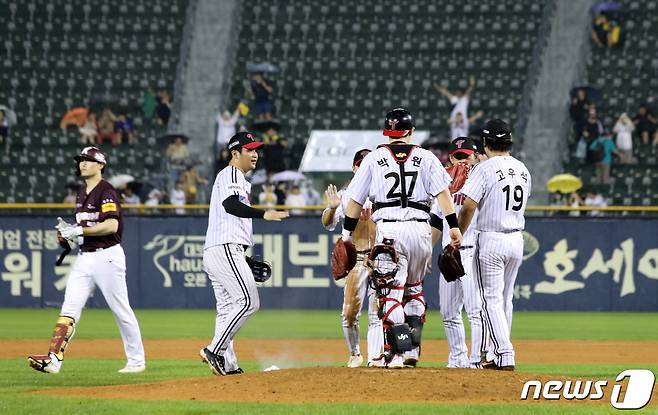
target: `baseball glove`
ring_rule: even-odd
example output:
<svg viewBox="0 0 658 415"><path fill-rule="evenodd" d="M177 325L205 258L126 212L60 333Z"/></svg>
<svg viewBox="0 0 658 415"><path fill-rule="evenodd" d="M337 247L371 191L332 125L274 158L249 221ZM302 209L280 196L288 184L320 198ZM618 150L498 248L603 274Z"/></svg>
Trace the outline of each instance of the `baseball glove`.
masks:
<svg viewBox="0 0 658 415"><path fill-rule="evenodd" d="M470 165L461 163L446 168L446 170L451 177L452 178L452 182L449 189L452 194L457 193L463 186L468 176L468 173L470 169Z"/></svg>
<svg viewBox="0 0 658 415"><path fill-rule="evenodd" d="M441 273L447 282L452 282L465 275L465 271L461 261L461 257L458 248L456 248L451 245L447 245L439 255L438 260L438 266Z"/></svg>
<svg viewBox="0 0 658 415"><path fill-rule="evenodd" d="M245 256L246 261L251 270L253 275L256 282L264 282L270 279L272 272L270 264L264 261L259 260L249 256Z"/></svg>
<svg viewBox="0 0 658 415"><path fill-rule="evenodd" d="M339 280L345 277L353 269L356 264L357 258L357 253L354 244L350 241L344 241L340 238L336 243L332 252L331 263L332 275L335 280Z"/></svg>

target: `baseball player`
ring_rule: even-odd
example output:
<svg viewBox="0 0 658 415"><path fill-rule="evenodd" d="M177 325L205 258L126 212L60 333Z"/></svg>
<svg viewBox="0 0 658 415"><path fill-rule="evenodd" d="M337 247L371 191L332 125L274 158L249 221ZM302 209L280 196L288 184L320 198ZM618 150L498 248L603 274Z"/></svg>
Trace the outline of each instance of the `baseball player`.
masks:
<svg viewBox="0 0 658 415"><path fill-rule="evenodd" d="M399 107L386 114L384 135L389 137L389 143L381 145L366 156L347 189L350 200L345 211L341 242L350 241L359 219L362 207L369 196L373 201L372 219L376 224L376 241L386 248L376 247L378 251L387 251L395 267L385 272L377 271L378 263L373 269L376 279L371 276L371 284L375 284L379 297L380 314L385 332L385 357L388 368L403 368L405 359L404 352L416 353L417 360L425 312L424 301L413 301L403 304L403 297L422 299L422 281L431 259L432 246L429 219L431 200L436 197L449 225L450 243L457 247L462 242L451 195L448 188L451 179L437 158L430 152L410 143L415 126L413 114ZM406 355L410 367L414 364L413 357Z"/></svg>
<svg viewBox="0 0 658 415"><path fill-rule="evenodd" d="M48 373L58 373L62 365L65 351L75 332L83 307L96 286L99 287L111 310L118 325L128 362L118 373L136 373L145 371L145 357L139 325L129 302L126 281L126 266L125 255L121 243L123 227L122 211L117 193L111 184L101 177L107 163L105 155L96 147L85 147L76 158L76 173L84 179L86 186L82 186L77 195L75 210L76 224L67 224L60 219L57 227L60 237L79 245L80 253L68 276L64 301L53 334L48 355L32 355L27 358L30 366L36 370Z"/></svg>
<svg viewBox="0 0 658 415"><path fill-rule="evenodd" d="M510 155L513 142L510 127L501 119L491 119L485 125L481 134L482 142L488 159L479 163L471 169L469 176L461 192L465 197L459 217L460 228L465 234L477 209L478 217L474 227L476 231L473 272L478 284L482 299L484 325L489 343L483 367L505 370L515 370L515 353L510 339L512 320L512 303L515 279L523 258L523 240L522 233L525 223L524 215L531 187L531 176L524 164Z"/></svg>
<svg viewBox="0 0 658 415"><path fill-rule="evenodd" d="M259 308L259 297L253 273L245 257L245 250L253 245L252 232L252 218L260 218L270 221L279 221L288 216L288 212L268 211L252 208L250 204L251 185L245 178L245 174L255 168L258 160L257 150L264 144L254 140L254 135L249 132L239 132L230 139L227 147L232 156L229 165L217 174L211 194L209 220L204 249L203 260L204 268L212 284L216 300L217 312L214 337L208 346L200 350L200 355L203 362L207 364L215 375L228 375L244 373L237 363L237 358L234 352L232 340L239 330Z"/></svg>
<svg viewBox="0 0 658 415"><path fill-rule="evenodd" d="M481 300L477 285L473 277L471 265L475 243L475 232L473 224L463 235L463 240L460 249L461 260L466 274L456 281L448 283L444 278L439 278L439 292L440 310L443 318L444 328L449 347L448 368L481 368L481 355L484 351L481 311ZM475 165L478 161L476 143L468 137L459 137L451 142L449 157L449 164L455 166L460 164ZM465 332L461 314L465 307L471 329L471 353L469 358L465 338ZM462 207L465 196L457 189L451 187L455 208L458 215ZM450 242L447 237L447 223L442 221L444 229L442 245L446 246ZM432 211L439 216L438 208L435 204ZM472 220L475 221L477 214L476 211Z"/></svg>
<svg viewBox="0 0 658 415"><path fill-rule="evenodd" d="M368 280L369 271L364 261L374 245L375 237L375 224L370 219L371 203L366 201L358 224L352 239L357 249L357 264L346 277L344 289L344 301L341 315L343 331L350 355L347 365L350 368L360 367L363 362L363 358L360 351L359 317L362 305L367 293L368 303L368 355L367 366L372 367L380 367L384 366L383 355L383 348L384 344L382 323L377 314L378 310L378 302L374 291L369 287ZM322 213L322 223L326 230L333 231L339 222L344 219L344 208L349 200L344 191L337 192L336 187L331 183L326 190L328 206ZM356 153L353 160L352 171L356 172L365 156L370 153L370 149L363 149Z"/></svg>

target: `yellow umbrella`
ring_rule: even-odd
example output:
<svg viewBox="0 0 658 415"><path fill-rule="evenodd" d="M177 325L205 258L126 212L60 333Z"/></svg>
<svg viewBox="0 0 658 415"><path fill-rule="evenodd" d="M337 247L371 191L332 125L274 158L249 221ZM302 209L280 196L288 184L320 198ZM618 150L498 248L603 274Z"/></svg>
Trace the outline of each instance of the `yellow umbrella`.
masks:
<svg viewBox="0 0 658 415"><path fill-rule="evenodd" d="M570 193L578 190L582 188L582 181L577 177L571 174L558 174L550 179L547 183L547 187L548 191L553 192Z"/></svg>

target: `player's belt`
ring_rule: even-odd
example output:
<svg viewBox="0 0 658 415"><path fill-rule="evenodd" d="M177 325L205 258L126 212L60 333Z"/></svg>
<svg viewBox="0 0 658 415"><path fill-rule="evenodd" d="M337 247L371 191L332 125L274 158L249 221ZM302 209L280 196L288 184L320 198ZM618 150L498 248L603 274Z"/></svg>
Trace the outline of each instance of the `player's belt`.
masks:
<svg viewBox="0 0 658 415"><path fill-rule="evenodd" d="M459 250L464 250L474 248L474 246L470 245L472 246L461 246L460 245Z"/></svg>
<svg viewBox="0 0 658 415"><path fill-rule="evenodd" d="M409 222L413 221L418 222L428 222L428 219L410 219L404 220L388 219L384 219L381 221L386 223L395 222Z"/></svg>
<svg viewBox="0 0 658 415"><path fill-rule="evenodd" d="M387 202L374 202L372 211L374 212L379 209L391 207L399 207L403 205L400 199L395 201ZM430 208L428 205L412 201L408 201L406 206L413 208L429 213L430 212Z"/></svg>

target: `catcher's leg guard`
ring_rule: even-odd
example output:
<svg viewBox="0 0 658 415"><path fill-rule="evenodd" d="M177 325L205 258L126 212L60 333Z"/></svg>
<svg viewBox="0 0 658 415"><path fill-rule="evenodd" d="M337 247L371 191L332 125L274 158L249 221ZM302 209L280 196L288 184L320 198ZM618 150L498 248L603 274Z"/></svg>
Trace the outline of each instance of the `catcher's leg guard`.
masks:
<svg viewBox="0 0 658 415"><path fill-rule="evenodd" d="M423 317L419 316L406 316L406 323L410 326L411 342L414 347L419 347L421 344L422 331L424 324Z"/></svg>
<svg viewBox="0 0 658 415"><path fill-rule="evenodd" d="M36 370L49 373L58 373L61 367L62 362L64 358L64 354L69 342L75 333L75 320L67 316L59 316L53 333L48 355L32 355L28 357L29 365Z"/></svg>
<svg viewBox="0 0 658 415"><path fill-rule="evenodd" d="M392 325L385 329L386 335L385 340L390 347L390 351L394 354L400 354L412 349L412 343L411 339L412 335L408 324L405 323L399 324Z"/></svg>

